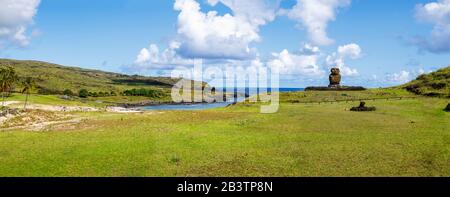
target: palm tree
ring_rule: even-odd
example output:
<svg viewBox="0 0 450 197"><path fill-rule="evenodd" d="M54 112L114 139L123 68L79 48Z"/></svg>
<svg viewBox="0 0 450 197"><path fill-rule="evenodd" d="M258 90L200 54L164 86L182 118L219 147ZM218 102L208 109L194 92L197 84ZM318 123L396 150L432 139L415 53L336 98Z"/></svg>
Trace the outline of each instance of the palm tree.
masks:
<svg viewBox="0 0 450 197"><path fill-rule="evenodd" d="M22 94L26 93L26 97L24 105L24 110L26 110L27 102L28 102L28 98L32 89L33 89L35 85L35 81L31 77L27 77L26 79L22 81L23 91L22 89Z"/></svg>
<svg viewBox="0 0 450 197"><path fill-rule="evenodd" d="M4 68L0 68L0 90L2 94L2 106L4 106L5 102L5 94L11 92L14 86L18 79L18 77L15 72L14 68L7 66L9 67Z"/></svg>

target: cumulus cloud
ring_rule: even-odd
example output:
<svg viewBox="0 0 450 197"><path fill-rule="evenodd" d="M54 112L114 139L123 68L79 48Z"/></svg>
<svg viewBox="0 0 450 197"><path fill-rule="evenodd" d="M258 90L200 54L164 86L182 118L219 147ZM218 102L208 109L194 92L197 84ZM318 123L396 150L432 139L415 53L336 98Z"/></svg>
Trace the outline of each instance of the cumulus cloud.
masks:
<svg viewBox="0 0 450 197"><path fill-rule="evenodd" d="M353 69L349 67L345 64L345 59L349 58L352 59L357 59L361 57L362 53L362 51L359 45L353 43L347 45L339 46L337 52L335 52L331 55L327 55L326 61L327 65L331 67L335 67L340 69L343 76L355 76L359 75L357 69Z"/></svg>
<svg viewBox="0 0 450 197"><path fill-rule="evenodd" d="M187 65L192 64L193 60L184 58L178 55L176 51L179 47L179 43L173 41L168 48L162 51L160 51L159 47L155 44L151 44L148 48L144 48L140 50L139 54L138 54L134 63L138 66L152 68L172 68L178 65Z"/></svg>
<svg viewBox="0 0 450 197"><path fill-rule="evenodd" d="M321 70L318 64L318 60L320 56L318 47L313 47L310 45L306 44L301 51L307 51L307 53L301 54L295 54L291 53L286 49L279 53L272 53L272 59L268 61L267 66L273 68L277 68L281 74L297 74L309 76L320 76L324 74L323 70Z"/></svg>
<svg viewBox="0 0 450 197"><path fill-rule="evenodd" d="M411 79L411 73L407 71L404 70L398 73L388 74L387 77L387 81L397 83L406 83L410 81Z"/></svg>
<svg viewBox="0 0 450 197"><path fill-rule="evenodd" d="M327 29L328 23L336 19L336 15L338 8L346 7L351 4L351 0L297 0L297 4L293 8L287 12L288 17L294 20L298 21L299 25L306 28L311 41L317 45L329 45L335 43L332 39L328 37L327 33Z"/></svg>
<svg viewBox="0 0 450 197"><path fill-rule="evenodd" d="M304 44L302 49L299 51L303 54L307 55L311 55L320 53L320 48L316 46L314 46L308 43Z"/></svg>
<svg viewBox="0 0 450 197"><path fill-rule="evenodd" d="M279 5L275 2L271 0L244 0L246 1L238 0L208 0L208 3L213 6L218 5L216 4L221 3L228 7L232 10L235 17L242 18L252 24L256 26L264 25L271 21L275 20L276 14L276 10Z"/></svg>
<svg viewBox="0 0 450 197"><path fill-rule="evenodd" d="M247 1L227 0L208 0L208 3L214 6L219 2L230 8L233 13L228 13L224 15L219 15L217 11L202 12L200 5L196 0L175 0L174 9L180 12L178 17L177 40L181 45L177 50L181 55L188 58L225 59L247 59L256 56L256 50L250 46L253 43L260 41L259 30L260 26L275 19L275 10L267 5L264 0L251 0Z"/></svg>
<svg viewBox="0 0 450 197"><path fill-rule="evenodd" d="M391 84L401 84L409 82L413 80L418 76L423 74L427 74L432 72L432 70L427 70L427 71L422 68L415 70L403 70L397 73L390 73L386 74L385 79L381 80L384 82Z"/></svg>
<svg viewBox="0 0 450 197"><path fill-rule="evenodd" d="M433 28L430 38L417 37L413 42L423 49L435 53L439 53L450 52L450 0L438 0L437 2L433 2L425 4L418 4L416 7L416 18L420 21L432 24Z"/></svg>
<svg viewBox="0 0 450 197"><path fill-rule="evenodd" d="M29 44L30 38L26 34L28 26L33 23L33 19L37 12L40 0L0 0L0 47L10 42L17 45L21 46L25 46Z"/></svg>

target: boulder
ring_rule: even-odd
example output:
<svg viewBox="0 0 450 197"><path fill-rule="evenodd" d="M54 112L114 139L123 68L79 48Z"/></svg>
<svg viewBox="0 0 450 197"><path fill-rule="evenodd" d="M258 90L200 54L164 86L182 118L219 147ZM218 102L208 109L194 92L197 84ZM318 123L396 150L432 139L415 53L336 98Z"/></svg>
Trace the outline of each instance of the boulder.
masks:
<svg viewBox="0 0 450 197"><path fill-rule="evenodd" d="M331 74L329 76L329 81L330 83L328 87L331 88L336 88L340 87L341 80L340 69L338 68L332 68L331 70Z"/></svg>
<svg viewBox="0 0 450 197"><path fill-rule="evenodd" d="M366 111L376 111L376 107L366 107L366 103L362 101L361 101L359 106L358 107L354 107L349 110L354 111L361 112Z"/></svg>

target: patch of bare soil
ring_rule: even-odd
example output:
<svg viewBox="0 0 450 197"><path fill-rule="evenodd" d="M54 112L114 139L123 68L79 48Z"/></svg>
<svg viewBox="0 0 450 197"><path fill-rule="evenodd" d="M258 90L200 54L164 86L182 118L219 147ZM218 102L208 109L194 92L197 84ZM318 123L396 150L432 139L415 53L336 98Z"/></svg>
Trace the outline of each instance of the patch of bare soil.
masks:
<svg viewBox="0 0 450 197"><path fill-rule="evenodd" d="M70 114L54 112L38 110L29 110L18 115L14 116L8 118L2 122L0 122L0 131L16 130L39 131L47 131L51 129L60 128L70 129L74 125L76 125L82 121L82 119Z"/></svg>

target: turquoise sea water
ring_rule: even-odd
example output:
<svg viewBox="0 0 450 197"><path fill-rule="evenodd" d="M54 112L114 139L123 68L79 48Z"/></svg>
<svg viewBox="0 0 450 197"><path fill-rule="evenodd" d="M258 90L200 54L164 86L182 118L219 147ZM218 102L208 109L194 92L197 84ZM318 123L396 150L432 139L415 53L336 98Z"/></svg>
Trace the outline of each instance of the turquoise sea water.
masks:
<svg viewBox="0 0 450 197"><path fill-rule="evenodd" d="M218 103L207 103L187 104L169 104L163 105L147 106L139 108L139 109L146 110L155 110L159 111L176 110L189 110L187 111L194 110L204 110L209 109L220 108L228 106L228 105L234 103L232 102L222 102ZM305 89L301 88L280 88L279 91L282 92L289 92L302 91ZM249 89L247 88L246 92L249 92Z"/></svg>

